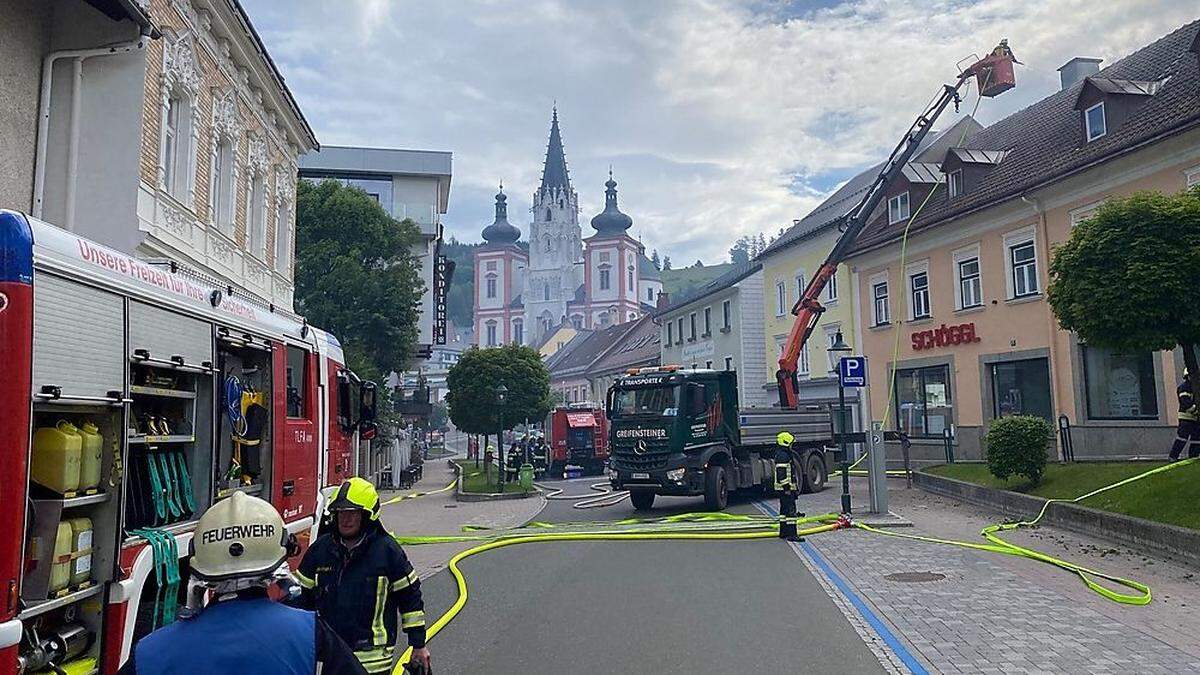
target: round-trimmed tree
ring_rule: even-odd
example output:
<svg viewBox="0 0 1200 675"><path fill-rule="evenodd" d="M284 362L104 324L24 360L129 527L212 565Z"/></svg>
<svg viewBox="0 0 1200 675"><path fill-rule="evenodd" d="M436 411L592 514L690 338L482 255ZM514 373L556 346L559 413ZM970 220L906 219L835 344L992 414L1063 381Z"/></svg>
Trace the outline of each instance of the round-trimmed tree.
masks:
<svg viewBox="0 0 1200 675"><path fill-rule="evenodd" d="M1048 300L1062 328L1076 332L1086 343L1123 351L1169 350L1180 346L1194 390L1200 391L1200 372L1195 349L1200 340L1200 313L1196 310L1200 276L1200 188L1174 195L1146 192L1107 200L1092 216L1075 226L1069 239L1055 250L1049 271Z"/></svg>

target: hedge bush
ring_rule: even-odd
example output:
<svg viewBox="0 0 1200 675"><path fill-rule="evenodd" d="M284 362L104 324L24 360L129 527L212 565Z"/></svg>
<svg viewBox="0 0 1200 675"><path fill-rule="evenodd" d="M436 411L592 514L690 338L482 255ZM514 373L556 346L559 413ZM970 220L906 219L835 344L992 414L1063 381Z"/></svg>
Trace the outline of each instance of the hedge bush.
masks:
<svg viewBox="0 0 1200 675"><path fill-rule="evenodd" d="M1005 480L1012 476L1025 476L1033 486L1039 484L1043 476L1047 460L1047 444L1052 437L1053 430L1049 422L1039 416L1019 415L1005 417L995 420L989 428L985 438L987 464L990 472L1000 480Z"/></svg>

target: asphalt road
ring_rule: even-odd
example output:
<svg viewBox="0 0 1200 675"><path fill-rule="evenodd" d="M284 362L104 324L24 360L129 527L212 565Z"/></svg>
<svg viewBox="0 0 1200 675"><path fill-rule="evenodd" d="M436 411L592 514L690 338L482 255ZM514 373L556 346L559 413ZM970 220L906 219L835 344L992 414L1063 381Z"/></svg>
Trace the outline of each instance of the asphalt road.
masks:
<svg viewBox="0 0 1200 675"><path fill-rule="evenodd" d="M442 673L740 673L883 673L881 666L789 546L777 539L722 542L564 542L517 545L481 554L462 563L470 590L468 606L430 644L435 671ZM574 510L569 502L553 501L537 518L545 521L616 520L635 514L628 502L602 509ZM422 583L430 623L450 607L456 596L453 577L445 570ZM700 499L658 498L654 513L663 515L701 509ZM588 481L572 481L566 493L585 495ZM733 504L732 511L753 512L751 504Z"/></svg>

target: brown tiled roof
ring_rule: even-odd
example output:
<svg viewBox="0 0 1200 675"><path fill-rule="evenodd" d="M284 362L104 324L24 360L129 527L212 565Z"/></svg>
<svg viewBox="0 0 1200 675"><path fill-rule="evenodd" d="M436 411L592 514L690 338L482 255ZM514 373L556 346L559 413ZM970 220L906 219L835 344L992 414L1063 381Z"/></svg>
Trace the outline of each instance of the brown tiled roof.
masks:
<svg viewBox="0 0 1200 675"><path fill-rule="evenodd" d="M1188 52L1200 29L1200 21L1192 22L1105 68L1093 80L1164 81L1159 90L1132 113L1118 128L1110 129L1106 136L1085 144L1082 120L1074 105L1084 81L1056 93L968 137L964 144L967 149L1005 150L1009 153L970 193L948 200L944 189L937 190L909 231L916 232L947 222L990 205L1018 197L1024 192L1134 149L1157 138L1200 124L1200 69L1195 52ZM861 252L902 236L905 221L888 226L886 216L869 223L860 236L853 252Z"/></svg>
<svg viewBox="0 0 1200 675"><path fill-rule="evenodd" d="M644 363L648 360L657 359L660 354L661 331L648 314L636 321L628 332L620 336L611 350L596 362L590 370L597 372L604 372L623 369Z"/></svg>

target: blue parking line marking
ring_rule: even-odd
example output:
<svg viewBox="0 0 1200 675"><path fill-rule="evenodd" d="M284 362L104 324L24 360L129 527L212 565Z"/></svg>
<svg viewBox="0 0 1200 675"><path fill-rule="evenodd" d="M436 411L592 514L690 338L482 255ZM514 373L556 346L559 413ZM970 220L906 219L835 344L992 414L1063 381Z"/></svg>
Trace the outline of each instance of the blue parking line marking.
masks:
<svg viewBox="0 0 1200 675"><path fill-rule="evenodd" d="M808 541L801 542L801 548L808 557L839 590L877 634L899 658L913 675L928 675L928 672L884 622L851 588L847 582L834 570L832 566ZM779 512L769 505L759 501L758 506L772 516L777 517Z"/></svg>

